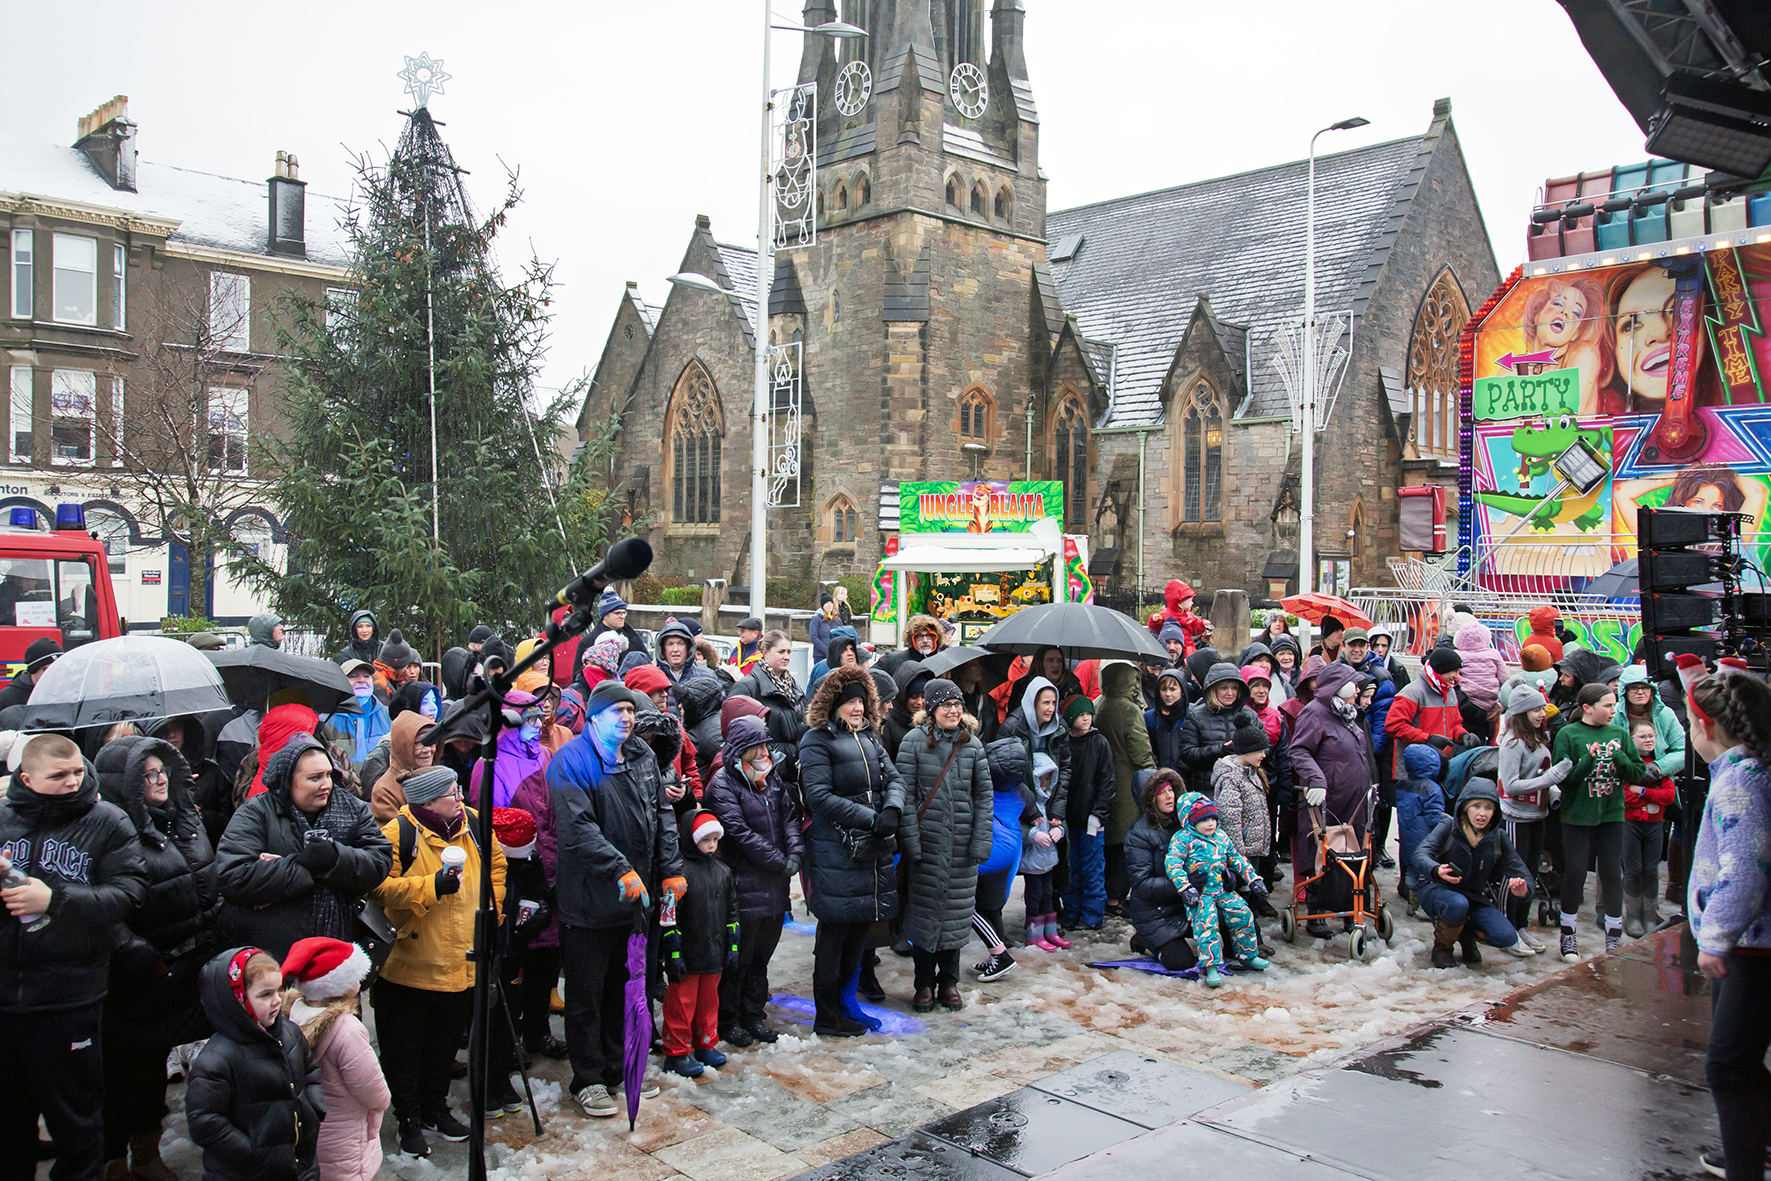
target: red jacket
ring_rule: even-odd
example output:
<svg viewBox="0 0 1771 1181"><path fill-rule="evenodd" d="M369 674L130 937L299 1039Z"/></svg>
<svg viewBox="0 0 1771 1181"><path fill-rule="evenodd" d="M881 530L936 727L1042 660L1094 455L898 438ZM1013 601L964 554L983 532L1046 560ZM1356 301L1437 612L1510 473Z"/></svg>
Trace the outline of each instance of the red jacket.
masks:
<svg viewBox="0 0 1771 1181"><path fill-rule="evenodd" d="M1197 639L1207 628L1206 622L1190 610L1182 611L1180 604L1194 597L1195 593L1189 584L1180 579L1170 580L1165 589L1165 608L1157 611L1148 618L1147 625L1154 636L1159 636L1165 624L1172 620L1187 633L1186 655L1192 653Z"/></svg>
<svg viewBox="0 0 1771 1181"><path fill-rule="evenodd" d="M1634 821L1660 822L1666 819L1666 809L1674 801L1676 793L1674 783L1669 777L1659 776L1655 780L1641 784L1628 784L1625 789L1626 819Z"/></svg>
<svg viewBox="0 0 1771 1181"><path fill-rule="evenodd" d="M1535 608L1528 612L1527 619L1530 625L1530 632L1520 646L1537 645L1546 648L1553 663L1562 660L1564 656L1563 642L1556 634L1555 627L1560 618L1559 612L1555 607L1546 605Z"/></svg>
<svg viewBox="0 0 1771 1181"><path fill-rule="evenodd" d="M1458 692L1452 687L1444 695L1434 689L1430 681L1431 671L1423 667L1422 674L1394 696L1383 728L1392 738L1394 772L1398 778L1405 777L1401 755L1408 744L1428 742L1429 738L1440 737L1454 743L1465 731L1461 719Z"/></svg>

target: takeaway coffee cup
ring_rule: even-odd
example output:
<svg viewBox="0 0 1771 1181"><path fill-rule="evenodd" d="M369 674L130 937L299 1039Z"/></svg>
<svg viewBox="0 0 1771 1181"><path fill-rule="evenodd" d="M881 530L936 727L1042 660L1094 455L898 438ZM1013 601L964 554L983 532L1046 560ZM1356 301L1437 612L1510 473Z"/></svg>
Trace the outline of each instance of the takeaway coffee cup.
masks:
<svg viewBox="0 0 1771 1181"><path fill-rule="evenodd" d="M460 876L466 859L465 851L457 846L448 846L442 850L441 859L444 869L452 875Z"/></svg>

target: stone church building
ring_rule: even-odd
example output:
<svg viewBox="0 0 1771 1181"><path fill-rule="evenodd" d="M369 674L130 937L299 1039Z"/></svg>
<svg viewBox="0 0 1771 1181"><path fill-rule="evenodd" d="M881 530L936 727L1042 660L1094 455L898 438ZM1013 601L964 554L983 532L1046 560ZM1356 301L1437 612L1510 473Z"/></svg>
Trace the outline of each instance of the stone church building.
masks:
<svg viewBox="0 0 1771 1181"><path fill-rule="evenodd" d="M817 244L777 254L766 327L757 327L755 250L722 242L700 216L676 270L713 277L726 295L673 286L662 308L645 305L632 283L620 302L578 425L585 438L618 416L617 492L650 524L657 575L747 582L754 332L803 344L804 453L800 506L769 512L769 569L783 577L828 579L872 572L895 525L899 481L1061 479L1067 532L1090 534L1097 582L1129 588L1184 577L1201 589L1241 587L1258 599L1295 587L1300 450L1277 357L1302 318L1307 165L1301 161L1062 211L1047 211L1035 100L1024 57L1022 0L842 0L807 0L805 25L841 18L869 29L865 40L805 39L799 80L819 83ZM1317 562L1350 586L1388 583L1387 559L1399 555L1399 488L1436 482L1455 514L1457 334L1500 279L1445 100L1420 135L1317 158L1317 313L1350 324L1331 419L1317 438Z"/></svg>

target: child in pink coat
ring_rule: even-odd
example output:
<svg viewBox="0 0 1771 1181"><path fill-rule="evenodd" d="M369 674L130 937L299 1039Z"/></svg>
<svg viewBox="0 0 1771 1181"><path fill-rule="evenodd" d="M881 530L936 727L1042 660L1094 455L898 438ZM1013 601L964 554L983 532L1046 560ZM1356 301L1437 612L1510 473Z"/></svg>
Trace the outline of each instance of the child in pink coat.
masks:
<svg viewBox="0 0 1771 1181"><path fill-rule="evenodd" d="M1454 645L1463 661L1459 690L1484 713L1492 712L1497 704L1500 687L1509 676L1509 669L1494 647L1489 627L1479 624L1466 624L1456 635Z"/></svg>
<svg viewBox="0 0 1771 1181"><path fill-rule="evenodd" d="M379 1127L392 1099L367 1031L358 1016L358 993L372 966L365 952L357 945L330 938L312 937L295 942L282 966L285 980L294 985L285 998L285 1014L300 1028L319 1065L326 1112L318 1133L318 1169L320 1181L372 1181L383 1161Z"/></svg>

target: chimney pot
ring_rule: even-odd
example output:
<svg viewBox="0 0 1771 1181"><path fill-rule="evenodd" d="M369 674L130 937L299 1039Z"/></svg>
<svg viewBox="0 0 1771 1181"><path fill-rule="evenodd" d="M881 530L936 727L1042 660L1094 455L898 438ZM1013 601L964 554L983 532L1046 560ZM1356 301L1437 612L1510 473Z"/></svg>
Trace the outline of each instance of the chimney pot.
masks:
<svg viewBox="0 0 1771 1181"><path fill-rule="evenodd" d="M305 257L305 183L299 179L299 164L296 155L281 150L276 153L274 174L267 182L269 207L269 226L268 245L271 253L296 257Z"/></svg>
<svg viewBox="0 0 1771 1181"><path fill-rule="evenodd" d="M78 120L76 148L84 153L114 190L136 192L137 151L135 145L136 125L128 117L128 97L119 94Z"/></svg>

